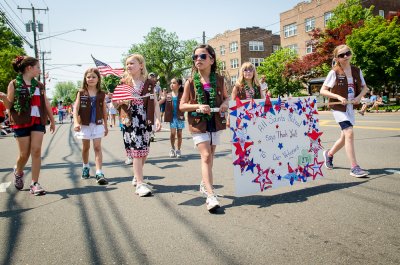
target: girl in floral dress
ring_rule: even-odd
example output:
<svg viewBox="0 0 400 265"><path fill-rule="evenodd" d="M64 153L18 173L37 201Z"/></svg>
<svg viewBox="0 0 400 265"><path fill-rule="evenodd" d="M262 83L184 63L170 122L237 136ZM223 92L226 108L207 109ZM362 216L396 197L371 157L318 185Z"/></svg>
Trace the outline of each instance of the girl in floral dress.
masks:
<svg viewBox="0 0 400 265"><path fill-rule="evenodd" d="M23 170L30 156L32 160L31 170L32 180L30 187L30 192L34 195L45 195L45 191L38 181L41 167L41 149L46 123L50 118L50 131L54 134L55 127L55 123L50 104L46 96L46 90L43 84L34 79L40 74L40 66L39 62L36 58L25 56L18 56L13 63L14 70L18 73L17 78L9 83L7 95L1 92L0 97L4 102L7 109L10 109L10 119L19 150L19 153L14 171L14 184L17 190L22 190L24 186L24 174Z"/></svg>
<svg viewBox="0 0 400 265"><path fill-rule="evenodd" d="M152 130L152 126L155 125L157 131L161 131L160 114L159 106L154 93L155 82L147 78L148 74L143 56L139 54L132 54L126 60L126 71L124 79L124 83L132 87L132 95L134 99L130 101L128 106L129 118L128 125L125 130L124 135L124 140L126 145L130 146L133 159L134 184L136 184L136 192L140 197L152 195L152 191L149 185L143 182L143 167L149 153L150 141L150 134Z"/></svg>
<svg viewBox="0 0 400 265"><path fill-rule="evenodd" d="M192 135L195 144L200 152L201 160L201 169L202 181L200 185L200 192L206 196L206 207L211 213L220 206L219 202L213 188L213 176L212 169L216 145L220 144L220 135L226 127L226 122L224 114L228 109L228 105L229 99L223 77L216 74L216 55L214 49L208 45L200 45L194 49L192 57L193 61L193 76L185 83L183 95L180 104L180 111L188 111L188 117L189 129ZM219 108L219 113L212 113L210 108ZM197 109L202 113L196 113Z"/></svg>
<svg viewBox="0 0 400 265"><path fill-rule="evenodd" d="M235 85L232 90L231 97L232 100L236 100L236 96L237 97L242 100L255 99L260 99L264 98L264 93L262 93L261 87L259 82L257 76L254 65L250 62L242 63L242 66L240 70L239 77Z"/></svg>

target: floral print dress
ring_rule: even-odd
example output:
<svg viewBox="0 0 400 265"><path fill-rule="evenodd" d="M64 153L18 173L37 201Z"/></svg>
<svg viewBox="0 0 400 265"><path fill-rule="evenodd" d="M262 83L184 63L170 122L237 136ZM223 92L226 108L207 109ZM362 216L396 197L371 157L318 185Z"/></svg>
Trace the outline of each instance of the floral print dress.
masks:
<svg viewBox="0 0 400 265"><path fill-rule="evenodd" d="M144 83L133 87L133 95L135 99L131 101L128 109L131 114L131 125L124 128L124 139L125 147L130 147L131 153L132 158L139 158L147 156L149 152L150 140L150 133L152 130L152 126L146 124L146 111L143 103L143 99L139 98L141 94Z"/></svg>

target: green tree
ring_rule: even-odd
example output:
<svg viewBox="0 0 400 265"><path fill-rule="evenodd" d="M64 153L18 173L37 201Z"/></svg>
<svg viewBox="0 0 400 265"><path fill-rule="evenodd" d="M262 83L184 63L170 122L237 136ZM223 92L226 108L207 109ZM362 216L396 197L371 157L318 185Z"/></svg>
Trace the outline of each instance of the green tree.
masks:
<svg viewBox="0 0 400 265"><path fill-rule="evenodd" d="M53 97L53 101L52 106L55 102L62 101L64 105L68 105L73 103L75 99L77 91L78 91L77 87L73 82L69 81L67 82L60 82L55 85L55 91Z"/></svg>
<svg viewBox="0 0 400 265"><path fill-rule="evenodd" d="M335 29L348 22L355 24L360 21L365 21L370 19L373 17L372 10L374 9L374 5L369 8L363 8L361 4L361 0L347 0L347 1L338 5L333 11L333 17L328 21L327 28L330 29Z"/></svg>
<svg viewBox="0 0 400 265"><path fill-rule="evenodd" d="M368 85L372 86L379 91L392 87L394 92L394 86L400 83L400 25L398 22L398 17L395 17L392 21L388 21L379 16L377 16L365 22L364 27L354 30L352 34L348 37L347 42L354 51L353 62L362 69Z"/></svg>
<svg viewBox="0 0 400 265"><path fill-rule="evenodd" d="M115 88L120 82L121 78L117 76L113 75L109 75L102 78L102 83L101 83L103 91L109 91L107 92L113 93Z"/></svg>
<svg viewBox="0 0 400 265"><path fill-rule="evenodd" d="M142 54L145 58L146 62L146 66L149 72L154 72L160 76L160 82L162 87L165 87L172 77L181 77L185 70L191 68L192 62L190 57L194 48L196 47L197 42L192 40L184 41L180 41L176 33L169 33L164 29L157 27L151 29L147 36L144 37L144 43L138 44L134 44L128 52L128 54L137 53Z"/></svg>
<svg viewBox="0 0 400 265"><path fill-rule="evenodd" d="M258 76L265 75L269 88L274 96L282 96L286 94L288 95L296 93L303 88L300 81L293 79L289 76L285 75L286 64L291 63L297 59L297 54L293 50L286 48L277 51L265 59L257 69Z"/></svg>
<svg viewBox="0 0 400 265"><path fill-rule="evenodd" d="M0 11L0 91L6 93L8 85L11 80L15 78L17 73L13 70L12 63L16 56L25 54L23 47L22 39L17 36L6 26L3 17L3 15Z"/></svg>

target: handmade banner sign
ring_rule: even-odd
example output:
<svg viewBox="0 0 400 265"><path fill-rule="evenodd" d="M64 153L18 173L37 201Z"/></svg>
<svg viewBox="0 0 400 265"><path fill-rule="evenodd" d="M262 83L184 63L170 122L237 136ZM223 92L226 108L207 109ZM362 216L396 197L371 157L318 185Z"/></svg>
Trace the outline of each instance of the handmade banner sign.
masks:
<svg viewBox="0 0 400 265"><path fill-rule="evenodd" d="M236 197L254 194L274 188L293 185L300 182L305 182L323 177L322 167L324 162L322 154L321 137L322 133L319 128L317 106L315 97L296 97L285 99L271 99L267 97L265 100L242 100L230 101L229 105L230 121L232 140L232 153L233 159Z"/></svg>

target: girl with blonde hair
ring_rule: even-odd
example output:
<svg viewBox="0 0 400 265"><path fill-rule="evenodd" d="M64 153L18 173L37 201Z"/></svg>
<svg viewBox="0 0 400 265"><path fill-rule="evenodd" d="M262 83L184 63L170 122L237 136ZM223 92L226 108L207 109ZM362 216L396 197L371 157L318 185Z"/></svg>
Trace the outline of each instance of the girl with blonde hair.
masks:
<svg viewBox="0 0 400 265"><path fill-rule="evenodd" d="M264 98L259 81L257 77L257 73L255 68L253 64L249 62L244 62L241 67L238 80L233 88L231 95L231 99L234 100L238 97L242 100L249 99L260 99Z"/></svg>

